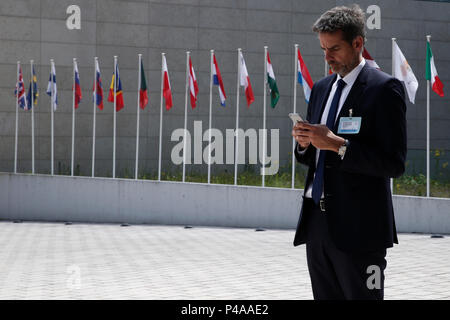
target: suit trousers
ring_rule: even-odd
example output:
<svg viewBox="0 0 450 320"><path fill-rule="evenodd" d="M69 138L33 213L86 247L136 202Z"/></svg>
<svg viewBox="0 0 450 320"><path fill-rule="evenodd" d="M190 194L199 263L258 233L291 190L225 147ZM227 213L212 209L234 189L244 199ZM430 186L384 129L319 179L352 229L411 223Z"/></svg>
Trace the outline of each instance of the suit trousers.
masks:
<svg viewBox="0 0 450 320"><path fill-rule="evenodd" d="M304 219L306 234L306 244L307 262L310 276L314 299L319 300L383 300L384 296L384 271L386 267L386 249L360 253L355 253L345 252L337 248L334 244L329 234L327 222L326 211L321 211L319 207L309 198L304 198Z"/></svg>

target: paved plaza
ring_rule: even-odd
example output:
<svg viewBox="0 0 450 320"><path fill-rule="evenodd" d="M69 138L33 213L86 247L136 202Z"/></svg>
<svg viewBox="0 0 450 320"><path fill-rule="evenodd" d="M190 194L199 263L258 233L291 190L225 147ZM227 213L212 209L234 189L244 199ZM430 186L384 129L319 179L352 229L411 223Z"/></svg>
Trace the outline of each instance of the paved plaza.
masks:
<svg viewBox="0 0 450 320"><path fill-rule="evenodd" d="M293 247L294 230L273 230L257 231L253 229L173 226L133 225L125 227L111 224L51 223L0 221L0 299L257 299L312 299L311 287L306 263L305 246ZM400 244L388 250L385 289L385 299L450 299L450 235L443 238L431 238L429 234L399 234Z"/></svg>

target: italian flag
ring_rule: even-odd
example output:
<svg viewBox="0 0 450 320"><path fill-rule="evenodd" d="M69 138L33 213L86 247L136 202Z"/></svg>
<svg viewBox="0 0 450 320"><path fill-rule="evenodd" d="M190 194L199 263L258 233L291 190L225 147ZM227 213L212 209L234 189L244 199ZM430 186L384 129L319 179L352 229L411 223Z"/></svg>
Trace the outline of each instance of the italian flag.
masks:
<svg viewBox="0 0 450 320"><path fill-rule="evenodd" d="M427 45L426 76L426 80L430 80L431 82L432 90L436 92L439 96L443 97L444 95L443 89L443 85L439 77L434 63L434 59L429 41L427 41Z"/></svg>
<svg viewBox="0 0 450 320"><path fill-rule="evenodd" d="M267 80L269 85L271 98L271 106L273 109L276 105L280 97L275 77L270 59L269 52L267 52Z"/></svg>

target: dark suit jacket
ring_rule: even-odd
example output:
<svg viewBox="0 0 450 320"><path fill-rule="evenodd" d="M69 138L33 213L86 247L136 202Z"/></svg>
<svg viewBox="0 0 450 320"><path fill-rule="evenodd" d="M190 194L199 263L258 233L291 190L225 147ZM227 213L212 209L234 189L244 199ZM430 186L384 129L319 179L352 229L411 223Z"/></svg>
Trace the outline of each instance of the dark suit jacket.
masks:
<svg viewBox="0 0 450 320"><path fill-rule="evenodd" d="M395 225L389 178L401 176L405 169L405 160L407 148L405 95L403 86L400 81L366 64L358 76L337 118L333 132L350 141L343 160L333 151L326 151L324 178L324 193L329 233L334 243L339 249L349 252L364 252L392 247L394 243L398 243ZM331 75L315 83L312 89L306 119L313 124L319 123L332 86L337 76ZM349 109L353 109L353 117L362 117L360 132L356 134L337 134L339 118L349 116ZM309 166L305 189L312 180L315 172L316 148L311 144L302 155L296 146L295 154L298 161ZM305 229L304 205L302 205L294 241L295 246L306 242Z"/></svg>

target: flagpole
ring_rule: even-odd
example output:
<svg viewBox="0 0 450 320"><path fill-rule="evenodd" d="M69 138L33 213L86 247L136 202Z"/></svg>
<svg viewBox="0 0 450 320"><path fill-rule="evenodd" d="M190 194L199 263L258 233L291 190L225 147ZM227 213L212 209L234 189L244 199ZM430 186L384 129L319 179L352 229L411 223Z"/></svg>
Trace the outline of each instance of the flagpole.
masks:
<svg viewBox="0 0 450 320"><path fill-rule="evenodd" d="M325 62L325 71L324 76L327 77L329 73L329 66L326 60L324 60Z"/></svg>
<svg viewBox="0 0 450 320"><path fill-rule="evenodd" d="M162 143L162 135L163 115L163 94L164 76L164 72L163 67L164 63L165 53L161 53L162 58L161 71L161 85L160 106L160 120L159 141L159 149L158 170L158 181L161 181L161 163Z"/></svg>
<svg viewBox="0 0 450 320"><path fill-rule="evenodd" d="M92 169L91 176L94 177L95 173L95 148L96 128L96 114L97 94L97 79L96 74L97 76L97 71L98 57L94 57L94 93L93 114L93 133L92 154Z"/></svg>
<svg viewBox="0 0 450 320"><path fill-rule="evenodd" d="M235 149L235 162L234 181L234 185L237 185L237 179L238 159L238 144L239 140L238 136L239 122L239 89L240 83L241 63L240 58L242 49L238 48L238 62L237 83L236 104L236 130L235 134L236 138Z"/></svg>
<svg viewBox="0 0 450 320"><path fill-rule="evenodd" d="M427 80L427 125L426 140L427 138L426 145L426 154L427 152L426 161L426 171L427 169L426 178L427 176L426 183L426 197L430 197L430 80ZM430 41L431 35L426 36L428 44Z"/></svg>
<svg viewBox="0 0 450 320"><path fill-rule="evenodd" d="M34 65L33 67L34 60L30 60L31 74L31 112L31 117L32 137L32 174L35 174L35 145L34 128L34 79L34 74L33 69L34 71Z"/></svg>
<svg viewBox="0 0 450 320"><path fill-rule="evenodd" d="M138 58L139 62L138 71L139 69L138 76L138 83L137 104L137 116L136 137L136 152L135 171L135 180L139 179L138 178L138 168L139 140L139 129L140 109L140 97L141 77L141 68L142 54L138 54L139 60Z"/></svg>
<svg viewBox="0 0 450 320"><path fill-rule="evenodd" d="M392 63L392 76L395 77L395 67L394 50L394 46L396 39L397 38L392 38L392 59L391 57ZM393 188L393 178L390 178L390 182L391 194L393 194L394 193Z"/></svg>
<svg viewBox="0 0 450 320"><path fill-rule="evenodd" d="M210 107L209 114L209 137L208 158L208 184L210 184L211 168L211 142L212 136L211 132L212 128L211 129L212 123L212 97L213 77L213 62L214 50L210 50L210 102L209 109Z"/></svg>
<svg viewBox="0 0 450 320"><path fill-rule="evenodd" d="M75 125L75 77L75 70L76 58L73 58L73 82L72 109L72 140L71 159L71 175L73 178L74 174L74 145Z"/></svg>
<svg viewBox="0 0 450 320"><path fill-rule="evenodd" d="M188 100L189 80L189 59L190 53L188 50L186 53L186 77L185 98L185 107L184 128L184 139L183 144L184 142L183 153L183 171L182 182L185 182L185 174L186 154L186 149L187 145L186 140L187 120L187 108Z"/></svg>
<svg viewBox="0 0 450 320"><path fill-rule="evenodd" d="M51 91L51 96L50 94L51 102L51 175L54 175L54 103L55 85L54 81L55 81L53 73L53 69L54 61L53 59L50 59L51 67Z"/></svg>
<svg viewBox="0 0 450 320"><path fill-rule="evenodd" d="M293 113L296 113L296 98L297 94L296 93L297 89L298 65L298 49L299 45L295 43L294 48L295 46L294 61L294 81L293 85L294 89L293 98ZM291 188L294 189L295 187L295 168L296 164L295 160L295 138L292 138L292 179Z"/></svg>
<svg viewBox="0 0 450 320"><path fill-rule="evenodd" d="M15 127L15 147L14 166L14 173L17 173L17 163L18 143L18 109L19 89L19 81L20 65L20 61L17 61L17 73L16 92L16 108Z"/></svg>
<svg viewBox="0 0 450 320"><path fill-rule="evenodd" d="M266 150L266 139L267 135L266 130L266 107L267 85L267 58L268 46L264 46L264 76L263 101L263 148L262 150L263 154L262 160L262 187L265 187L265 170Z"/></svg>
<svg viewBox="0 0 450 320"><path fill-rule="evenodd" d="M116 74L117 68L117 56L114 56L114 75L113 92L114 100L113 121L113 169L112 178L115 178L116 154L116 114L117 94L116 95L117 87L117 72Z"/></svg>

